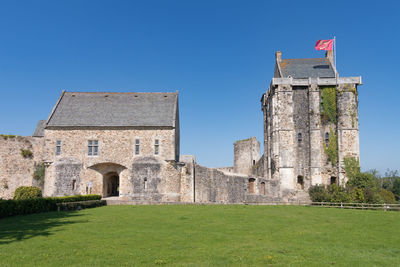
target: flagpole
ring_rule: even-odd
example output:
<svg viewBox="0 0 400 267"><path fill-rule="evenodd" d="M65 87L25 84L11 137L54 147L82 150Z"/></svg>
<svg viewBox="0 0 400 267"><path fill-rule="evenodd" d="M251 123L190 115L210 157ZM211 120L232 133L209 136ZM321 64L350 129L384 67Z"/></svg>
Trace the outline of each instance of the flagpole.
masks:
<svg viewBox="0 0 400 267"><path fill-rule="evenodd" d="M335 72L335 76L337 79L337 72L336 57L336 36L334 36L334 43L333 47L334 53L334 58Z"/></svg>
<svg viewBox="0 0 400 267"><path fill-rule="evenodd" d="M336 61L336 36L334 36L333 52L335 69L335 73L336 93L338 90L338 75ZM338 162L337 167L338 184L341 184L342 181L340 181L341 167L341 158L340 153L338 153L337 158ZM338 124L336 129L337 139L338 150L340 150L341 138L341 134L339 134L339 124Z"/></svg>

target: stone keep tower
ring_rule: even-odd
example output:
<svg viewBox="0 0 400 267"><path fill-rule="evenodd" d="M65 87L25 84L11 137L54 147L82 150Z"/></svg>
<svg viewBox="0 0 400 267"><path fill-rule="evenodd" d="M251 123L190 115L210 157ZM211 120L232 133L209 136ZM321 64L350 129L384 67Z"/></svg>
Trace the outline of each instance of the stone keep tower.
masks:
<svg viewBox="0 0 400 267"><path fill-rule="evenodd" d="M292 192L306 190L312 185L337 183L344 184L347 180L344 168L344 158L349 157L359 158L359 142L357 86L361 84L361 77L338 77L330 50L325 58L305 59L282 59L281 52L276 52L276 61L274 74L268 90L262 97L261 102L264 115L264 135L265 177L279 181L281 192Z"/></svg>
<svg viewBox="0 0 400 267"><path fill-rule="evenodd" d="M236 141L234 144L234 172L242 174L251 175L253 171L253 166L255 166L258 161L260 157L260 144L256 138L257 137L253 137L243 140Z"/></svg>

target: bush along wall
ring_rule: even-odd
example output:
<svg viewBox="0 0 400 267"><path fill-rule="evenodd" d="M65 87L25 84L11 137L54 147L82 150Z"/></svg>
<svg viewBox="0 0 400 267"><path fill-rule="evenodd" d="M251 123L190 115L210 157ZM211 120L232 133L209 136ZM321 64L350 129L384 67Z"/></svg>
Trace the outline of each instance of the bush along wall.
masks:
<svg viewBox="0 0 400 267"><path fill-rule="evenodd" d="M395 195L390 191L379 187L376 180L371 173L361 172L358 159L351 157L344 158L345 171L348 178L348 181L345 187L334 184L329 186L320 185L316 185L309 188L309 193L310 197L313 202L321 202L348 203L353 202L360 203L383 204L390 204L395 203Z"/></svg>
<svg viewBox="0 0 400 267"><path fill-rule="evenodd" d="M42 197L42 193L40 188L35 187L31 186L21 186L17 188L14 193L14 199L17 200L27 199L38 198Z"/></svg>
<svg viewBox="0 0 400 267"><path fill-rule="evenodd" d="M41 198L22 199L4 200L0 200L0 218L18 215L23 215L35 213L46 212L60 210L73 210L85 208L96 207L105 205L107 203L103 200L101 200L101 195L84 195L80 196L53 197ZM67 205L63 205L63 203L70 203Z"/></svg>

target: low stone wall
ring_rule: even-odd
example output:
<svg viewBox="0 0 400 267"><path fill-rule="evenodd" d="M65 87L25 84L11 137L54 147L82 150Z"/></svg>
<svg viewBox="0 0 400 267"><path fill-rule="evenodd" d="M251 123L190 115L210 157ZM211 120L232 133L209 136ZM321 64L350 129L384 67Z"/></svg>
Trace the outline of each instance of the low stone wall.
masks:
<svg viewBox="0 0 400 267"><path fill-rule="evenodd" d="M231 167L221 167L215 168L218 170L229 173L234 173L234 168L233 166Z"/></svg>
<svg viewBox="0 0 400 267"><path fill-rule="evenodd" d="M280 201L279 194L279 182L272 180L268 180L263 178L230 174L224 172L219 170L205 167L195 164L195 202L214 203L234 203L257 202L276 202ZM251 193L249 189L250 179L253 184L253 192Z"/></svg>
<svg viewBox="0 0 400 267"><path fill-rule="evenodd" d="M33 179L34 165L41 162L41 154L43 138L29 137L23 137L19 136L13 137L0 136L0 198L9 199L13 197L15 189L21 186L40 186L37 181ZM21 150L31 151L33 155L25 157L21 154Z"/></svg>

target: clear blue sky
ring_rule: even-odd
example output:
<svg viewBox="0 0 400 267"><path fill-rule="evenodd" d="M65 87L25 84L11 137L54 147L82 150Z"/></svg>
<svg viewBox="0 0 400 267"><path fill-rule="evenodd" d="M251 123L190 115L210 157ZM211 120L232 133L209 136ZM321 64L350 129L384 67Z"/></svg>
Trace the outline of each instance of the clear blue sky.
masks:
<svg viewBox="0 0 400 267"><path fill-rule="evenodd" d="M233 144L235 140L255 136L262 142L262 116L259 99L267 88L273 74L275 51L281 50L284 58L323 57L323 52L314 50L315 40L337 37L337 65L341 76L362 76L364 84L359 89L361 163L364 170L375 168L383 172L387 169L400 169L400 124L399 47L400 5L398 1L218 1L173 1L162 0L156 1L85 1L0 1L0 134L32 135L38 119L46 119L62 90L73 91L180 91L181 154L196 154L199 163L211 167L233 165Z"/></svg>

